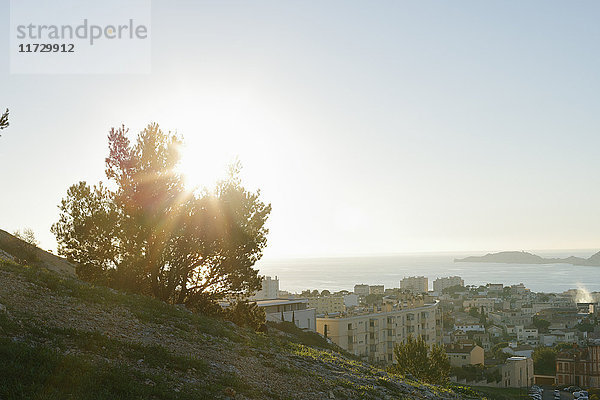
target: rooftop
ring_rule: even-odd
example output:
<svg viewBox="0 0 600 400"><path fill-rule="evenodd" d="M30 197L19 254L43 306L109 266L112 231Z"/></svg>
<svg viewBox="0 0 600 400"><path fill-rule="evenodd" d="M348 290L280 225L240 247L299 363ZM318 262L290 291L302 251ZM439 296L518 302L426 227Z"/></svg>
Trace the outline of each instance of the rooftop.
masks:
<svg viewBox="0 0 600 400"><path fill-rule="evenodd" d="M527 357L521 356L513 356L508 358L507 357L507 361L522 361L527 360Z"/></svg>
<svg viewBox="0 0 600 400"><path fill-rule="evenodd" d="M308 299L270 299L266 300L257 300L256 303L259 306L263 307L277 305L293 304L302 303L308 303Z"/></svg>

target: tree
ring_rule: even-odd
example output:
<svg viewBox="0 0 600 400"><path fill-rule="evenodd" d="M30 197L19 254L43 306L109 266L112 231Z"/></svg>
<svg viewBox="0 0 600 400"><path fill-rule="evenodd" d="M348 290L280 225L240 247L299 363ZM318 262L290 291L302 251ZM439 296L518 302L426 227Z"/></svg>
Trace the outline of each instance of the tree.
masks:
<svg viewBox="0 0 600 400"><path fill-rule="evenodd" d="M256 303L245 300L241 300L234 303L223 311L223 315L224 319L234 322L236 325L241 326L249 327L255 330L259 330L265 322L265 312L263 308L259 307Z"/></svg>
<svg viewBox="0 0 600 400"><path fill-rule="evenodd" d="M455 318L453 317L451 312L445 312L443 315L443 329L446 330L453 330L454 328L455 322Z"/></svg>
<svg viewBox="0 0 600 400"><path fill-rule="evenodd" d="M507 342L500 342L493 346L490 350L490 354L491 354L493 358L504 361L505 360L509 357L511 356L511 355L503 351L504 348L508 347L509 343Z"/></svg>
<svg viewBox="0 0 600 400"><path fill-rule="evenodd" d="M224 298L240 298L261 289L261 280L253 266L261 258L268 231L264 226L272 207L260 201L260 192L249 192L241 184L239 162L231 167L228 178L218 183L214 189L196 193L185 190L182 176L177 170L181 138L171 133L164 133L157 124L149 124L138 136L134 143L130 142L126 127L111 130L108 136L109 154L105 161L107 177L111 185L111 190L102 183L93 186L80 182L70 187L60 206L60 219L52 228L59 245L59 253L77 265L77 274L86 280L133 292L153 296L171 304L183 304L196 311L214 311L217 300Z"/></svg>
<svg viewBox="0 0 600 400"><path fill-rule="evenodd" d="M22 231L20 230L15 231L13 235L18 238L26 242L31 245L38 247L40 242L36 239L34 231L30 228L24 228Z"/></svg>
<svg viewBox="0 0 600 400"><path fill-rule="evenodd" d="M478 308L472 307L469 310L469 315L476 318L480 318L480 315L477 309Z"/></svg>
<svg viewBox="0 0 600 400"><path fill-rule="evenodd" d="M595 328L595 326L592 322L588 321L582 321L576 325L576 327L579 331L584 332L593 332Z"/></svg>
<svg viewBox="0 0 600 400"><path fill-rule="evenodd" d="M456 285L442 289L442 293L447 294L453 295L457 293L457 292L464 291L465 289L465 287L461 285Z"/></svg>
<svg viewBox="0 0 600 400"><path fill-rule="evenodd" d="M331 294L332 293L328 290L326 289L320 292L322 293L319 295L324 296L330 296Z"/></svg>
<svg viewBox="0 0 600 400"><path fill-rule="evenodd" d="M554 349L542 346L541 346L534 349L532 356L534 363L534 373L542 375L555 375L556 371L556 357L557 353Z"/></svg>
<svg viewBox="0 0 600 400"><path fill-rule="evenodd" d="M380 294L370 294L365 297L365 303L369 305L375 305L381 303L383 299L384 295Z"/></svg>
<svg viewBox="0 0 600 400"><path fill-rule="evenodd" d="M6 111L1 115L0 116L0 130L6 129L9 125L8 117L9 115L9 111L7 108Z"/></svg>
<svg viewBox="0 0 600 400"><path fill-rule="evenodd" d="M483 304L480 309L480 323L485 325L487 324L487 320L484 309Z"/></svg>
<svg viewBox="0 0 600 400"><path fill-rule="evenodd" d="M540 333L544 333L548 331L548 327L552 324L548 321L537 316L533 316L533 325L537 328Z"/></svg>
<svg viewBox="0 0 600 400"><path fill-rule="evenodd" d="M405 375L411 375L416 379L426 382L436 384L446 383L449 377L450 369L450 363L447 355L443 347L439 345L434 345L430 348L420 335L416 339L410 335L405 342L396 344L394 348L394 353L397 363L389 368L390 372Z"/></svg>

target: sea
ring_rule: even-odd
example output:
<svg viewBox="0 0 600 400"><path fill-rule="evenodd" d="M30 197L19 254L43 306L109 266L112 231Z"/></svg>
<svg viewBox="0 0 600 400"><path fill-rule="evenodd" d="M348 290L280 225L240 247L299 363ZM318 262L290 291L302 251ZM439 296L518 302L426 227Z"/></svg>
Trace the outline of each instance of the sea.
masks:
<svg viewBox="0 0 600 400"><path fill-rule="evenodd" d="M457 275L464 279L466 285L484 285L488 283L501 283L508 285L522 283L534 292L558 293L571 289L579 288L591 292L600 291L600 267L584 266L575 266L568 264L520 264L474 263L455 262L454 258L461 258L472 255L479 256L487 253L451 253L431 253L346 257L271 259L260 260L256 265L260 274L279 278L280 289L295 293L308 289L320 291L326 289L331 291L346 290L352 291L355 284L383 284L387 288L400 287L400 279L409 276L425 276L429 278L430 291L435 278ZM588 258L598 250L534 251L542 257L567 257L571 255Z"/></svg>

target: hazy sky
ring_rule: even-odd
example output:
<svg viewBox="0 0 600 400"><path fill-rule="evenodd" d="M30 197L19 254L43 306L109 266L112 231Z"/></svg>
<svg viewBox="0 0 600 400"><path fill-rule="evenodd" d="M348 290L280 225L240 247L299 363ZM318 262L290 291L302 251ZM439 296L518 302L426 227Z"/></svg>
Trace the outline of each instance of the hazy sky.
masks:
<svg viewBox="0 0 600 400"><path fill-rule="evenodd" d="M56 247L49 229L58 216L57 205L70 185L82 179L93 183L103 178L108 128L124 123L135 133L152 120L185 136L189 150L185 165L196 183L209 183L224 172L225 165L237 155L245 167L245 182L252 188L261 188L264 200L273 203L267 257L364 254L414 251L589 248L600 247L600 156L600 23L600 1L359 1L152 1L152 75L9 75L7 30L0 38L0 108L11 107L11 125L0 137L0 228L11 232L24 226L33 228L46 248ZM8 25L8 0L0 0L0 26Z"/></svg>

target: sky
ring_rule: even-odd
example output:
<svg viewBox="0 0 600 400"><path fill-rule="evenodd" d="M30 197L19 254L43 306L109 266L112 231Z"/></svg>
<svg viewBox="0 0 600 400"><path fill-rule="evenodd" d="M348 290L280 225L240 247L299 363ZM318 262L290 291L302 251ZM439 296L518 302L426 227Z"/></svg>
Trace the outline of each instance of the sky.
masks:
<svg viewBox="0 0 600 400"><path fill-rule="evenodd" d="M243 179L247 188L260 189L263 200L273 205L266 258L332 256L438 251L480 251L538 249L592 249L600 247L599 122L600 94L600 4L596 1L375 1L153 1L152 6L152 62L150 74L10 75L8 35L0 35L0 108L10 107L10 125L0 136L0 229L33 228L45 249L57 247L49 228L58 218L58 205L70 185L82 180L95 183L103 179L108 129L125 124L135 134L152 121L185 137L186 147L182 169L188 173L190 185L209 185L224 174L228 163L238 158L244 166ZM0 0L0 26L9 25L9 1Z"/></svg>

